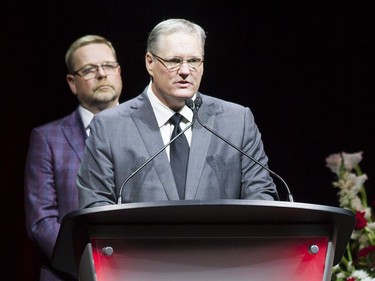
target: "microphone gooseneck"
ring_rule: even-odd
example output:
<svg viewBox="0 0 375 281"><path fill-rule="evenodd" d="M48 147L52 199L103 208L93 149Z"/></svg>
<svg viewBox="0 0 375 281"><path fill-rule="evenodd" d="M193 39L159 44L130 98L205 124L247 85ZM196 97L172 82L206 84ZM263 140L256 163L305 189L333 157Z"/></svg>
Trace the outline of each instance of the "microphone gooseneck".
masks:
<svg viewBox="0 0 375 281"><path fill-rule="evenodd" d="M199 124L206 129L229 145L254 162L261 167L268 171L271 175L275 176L278 180L280 180L285 187L287 192L288 200L290 202L294 202L294 200L289 188L287 184L283 178L261 163L249 155L241 149L222 136L218 133L213 130L202 123L197 114L198 110L200 107L202 103L202 99L198 96L193 103L193 105L191 105L192 100L190 98L189 106L187 101L186 105L192 110L195 117Z"/></svg>
<svg viewBox="0 0 375 281"><path fill-rule="evenodd" d="M196 115L195 117L191 123L183 130L179 133L167 143L159 150L153 155L148 159L132 173L123 181L120 187L117 198L117 204L121 204L122 202L122 192L124 187L128 181L132 178L149 163L179 137L183 134L190 128L192 127L196 120ZM193 101L190 99L186 99L185 103L189 108L193 110L192 108L193 106L195 111L195 106ZM191 100L192 104L190 102ZM193 113L194 115L194 110Z"/></svg>

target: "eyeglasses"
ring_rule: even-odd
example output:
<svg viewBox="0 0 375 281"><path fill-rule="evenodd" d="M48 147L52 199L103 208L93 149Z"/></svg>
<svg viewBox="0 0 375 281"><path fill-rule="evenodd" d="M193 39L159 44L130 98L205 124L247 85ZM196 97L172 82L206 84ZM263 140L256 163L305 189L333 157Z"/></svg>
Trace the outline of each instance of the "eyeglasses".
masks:
<svg viewBox="0 0 375 281"><path fill-rule="evenodd" d="M177 57L169 59L165 59L152 53L150 54L153 56L170 71L174 71L180 68L183 63L186 62L190 70L196 71L200 66L204 60L203 58L199 58L195 57L188 59L185 60L181 58Z"/></svg>
<svg viewBox="0 0 375 281"><path fill-rule="evenodd" d="M96 65L92 65L94 64L87 65L72 73L73 75L77 75L81 77L85 80L89 80L94 78L98 76L97 75L100 66L104 72L108 75L113 75L117 74L117 70L119 66L120 65L116 62L107 62L105 63L100 64Z"/></svg>

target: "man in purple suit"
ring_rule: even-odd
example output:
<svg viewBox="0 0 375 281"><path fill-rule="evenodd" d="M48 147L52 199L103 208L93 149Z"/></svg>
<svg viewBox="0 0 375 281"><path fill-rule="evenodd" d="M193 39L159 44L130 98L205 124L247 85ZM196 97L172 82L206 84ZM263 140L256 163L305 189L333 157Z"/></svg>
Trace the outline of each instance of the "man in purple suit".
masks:
<svg viewBox="0 0 375 281"><path fill-rule="evenodd" d="M76 183L76 177L85 145L85 141L89 133L89 125L94 114L118 104L122 89L122 82L120 65L117 61L116 53L111 43L103 37L94 35L88 35L78 39L71 45L66 54L65 59L68 72L66 79L73 94L77 96L79 107L68 116L33 129L31 135L25 170L25 207L27 232L32 240L38 247L42 255L42 267L40 273L40 280L74 280L74 277L68 276L53 269L49 264L62 219L68 213L78 209L78 197Z"/></svg>

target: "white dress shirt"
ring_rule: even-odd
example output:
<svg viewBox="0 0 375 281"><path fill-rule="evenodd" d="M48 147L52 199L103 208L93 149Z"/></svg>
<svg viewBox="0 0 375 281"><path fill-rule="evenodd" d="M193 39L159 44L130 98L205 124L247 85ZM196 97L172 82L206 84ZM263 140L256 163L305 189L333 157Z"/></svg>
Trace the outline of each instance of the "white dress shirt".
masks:
<svg viewBox="0 0 375 281"><path fill-rule="evenodd" d="M164 144L167 144L170 140L174 127L169 121L169 120L176 112L169 108L160 101L155 95L152 91L151 86L151 82L147 90L147 94L149 99L158 123L163 140ZM178 111L184 118L182 120L180 124L181 129L183 130L192 122L193 118L193 113L190 108L185 105L182 109ZM190 147L192 135L192 131L190 127L185 133L185 135ZM166 151L169 159L169 145L166 149ZM195 100L195 96L191 99Z"/></svg>

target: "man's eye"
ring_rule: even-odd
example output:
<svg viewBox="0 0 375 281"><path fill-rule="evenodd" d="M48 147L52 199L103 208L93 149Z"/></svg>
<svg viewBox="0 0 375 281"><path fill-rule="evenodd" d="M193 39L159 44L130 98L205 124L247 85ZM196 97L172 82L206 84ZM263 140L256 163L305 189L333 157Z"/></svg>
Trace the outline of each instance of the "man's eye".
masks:
<svg viewBox="0 0 375 281"><path fill-rule="evenodd" d="M112 64L103 64L102 67L106 70L114 70L112 69L116 68L116 66Z"/></svg>
<svg viewBox="0 0 375 281"><path fill-rule="evenodd" d="M81 71L83 75L91 73L96 72L96 67L90 67L85 69L84 69Z"/></svg>
<svg viewBox="0 0 375 281"><path fill-rule="evenodd" d="M191 58L193 59L189 59L188 62L189 63L198 63L202 60L198 58Z"/></svg>
<svg viewBox="0 0 375 281"><path fill-rule="evenodd" d="M181 63L181 59L175 58L176 59L171 59L167 61L168 63L175 64L180 64Z"/></svg>

